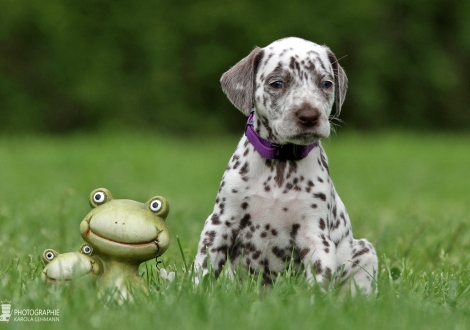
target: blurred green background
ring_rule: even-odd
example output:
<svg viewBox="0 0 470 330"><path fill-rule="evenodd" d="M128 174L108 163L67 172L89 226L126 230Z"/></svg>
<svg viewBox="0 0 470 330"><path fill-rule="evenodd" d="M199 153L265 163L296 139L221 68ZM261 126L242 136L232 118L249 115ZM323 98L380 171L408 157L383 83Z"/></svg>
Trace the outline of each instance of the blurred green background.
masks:
<svg viewBox="0 0 470 330"><path fill-rule="evenodd" d="M342 115L347 127L367 130L384 128L441 129L464 130L470 127L470 92L470 1L446 0L392 0L284 1L274 0L269 2L241 0L227 2L213 0L131 1L101 0L65 1L1 0L0 5L0 131L8 132L62 133L131 127L186 134L240 132L244 119L232 106L222 93L219 84L219 76L258 45L262 47L279 38L287 36L297 36L330 46L349 76L350 87Z"/></svg>

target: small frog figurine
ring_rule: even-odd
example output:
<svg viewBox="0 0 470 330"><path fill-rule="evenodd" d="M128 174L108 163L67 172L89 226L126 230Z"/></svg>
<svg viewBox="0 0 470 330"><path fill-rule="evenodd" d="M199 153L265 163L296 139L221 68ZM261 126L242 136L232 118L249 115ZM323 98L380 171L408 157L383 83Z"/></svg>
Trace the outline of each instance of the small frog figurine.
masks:
<svg viewBox="0 0 470 330"><path fill-rule="evenodd" d="M168 249L170 242L168 229L165 221L169 212L169 205L165 198L159 196L153 197L145 203L122 199L114 199L110 191L104 188L99 188L91 192L89 200L92 209L80 223L80 233L85 242L80 251L61 254L49 249L44 252L43 257L47 264L43 272L43 279L51 281L55 280L54 276L58 276L58 280L67 281L73 278L91 273L97 275L97 283L101 290L117 290L125 299L128 295L128 289L143 285L144 281L138 273L138 268L141 263L160 256Z"/></svg>
<svg viewBox="0 0 470 330"><path fill-rule="evenodd" d="M74 278L80 277L89 274L99 275L102 271L102 264L100 259L95 256L92 257L93 250L87 243L83 243L78 252L71 252L60 254L52 249L46 249L43 253L43 259L46 265L42 273L42 278L44 282L68 282Z"/></svg>

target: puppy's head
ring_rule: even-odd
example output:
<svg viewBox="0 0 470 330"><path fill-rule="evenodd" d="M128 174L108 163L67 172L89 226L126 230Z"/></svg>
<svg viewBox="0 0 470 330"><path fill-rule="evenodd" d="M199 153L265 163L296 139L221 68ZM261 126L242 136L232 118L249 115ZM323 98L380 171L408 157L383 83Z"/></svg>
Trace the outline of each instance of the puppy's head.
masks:
<svg viewBox="0 0 470 330"><path fill-rule="evenodd" d="M281 144L290 143L305 145L313 143L319 139L328 137L330 133L330 124L329 119L334 102L336 105L336 115L339 115L345 96L347 88L347 78L344 71L338 63L335 56L328 47L319 45L303 39L291 37L278 40L264 48L256 48L246 57L239 62L224 74L221 79L222 88L231 102L247 116L254 106L262 124L271 133L273 141Z"/></svg>

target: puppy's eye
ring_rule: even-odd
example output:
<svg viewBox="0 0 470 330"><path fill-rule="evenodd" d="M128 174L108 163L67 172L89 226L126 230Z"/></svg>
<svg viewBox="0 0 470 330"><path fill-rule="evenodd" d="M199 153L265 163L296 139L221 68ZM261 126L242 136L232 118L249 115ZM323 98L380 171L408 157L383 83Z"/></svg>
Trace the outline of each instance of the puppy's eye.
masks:
<svg viewBox="0 0 470 330"><path fill-rule="evenodd" d="M334 84L330 81L323 81L321 84L321 88L324 89L328 89Z"/></svg>
<svg viewBox="0 0 470 330"><path fill-rule="evenodd" d="M276 89L280 89L285 88L285 86L284 82L280 81L276 81L271 83L270 82L270 86Z"/></svg>

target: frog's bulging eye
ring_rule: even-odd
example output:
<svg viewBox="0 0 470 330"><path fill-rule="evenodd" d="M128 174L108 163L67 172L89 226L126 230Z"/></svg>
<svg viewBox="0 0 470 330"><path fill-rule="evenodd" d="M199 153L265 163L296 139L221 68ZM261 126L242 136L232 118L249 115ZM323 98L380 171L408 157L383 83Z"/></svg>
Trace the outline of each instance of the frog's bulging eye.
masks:
<svg viewBox="0 0 470 330"><path fill-rule="evenodd" d="M101 204L105 202L106 198L105 194L102 192L96 192L93 196L93 201L98 204Z"/></svg>
<svg viewBox="0 0 470 330"><path fill-rule="evenodd" d="M82 248L82 252L87 255L90 255L93 251L92 247L91 247L88 245L84 245Z"/></svg>
<svg viewBox="0 0 470 330"><path fill-rule="evenodd" d="M155 212L159 211L162 207L162 202L159 200L155 200L150 203L150 210L154 212Z"/></svg>
<svg viewBox="0 0 470 330"><path fill-rule="evenodd" d="M54 253L50 251L48 251L45 255L46 259L50 261L54 259L55 257Z"/></svg>

